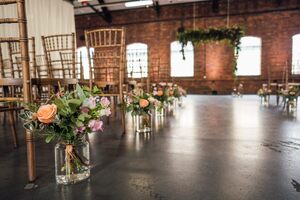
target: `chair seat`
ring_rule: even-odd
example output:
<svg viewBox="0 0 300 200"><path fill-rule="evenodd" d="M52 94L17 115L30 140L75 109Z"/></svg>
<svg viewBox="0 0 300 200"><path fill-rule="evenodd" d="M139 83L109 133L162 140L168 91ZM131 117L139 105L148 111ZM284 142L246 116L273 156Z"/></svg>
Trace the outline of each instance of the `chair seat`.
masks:
<svg viewBox="0 0 300 200"><path fill-rule="evenodd" d="M109 81L111 82L105 81L94 81L94 84L98 86L99 87L114 86L119 84L119 82L117 81Z"/></svg>

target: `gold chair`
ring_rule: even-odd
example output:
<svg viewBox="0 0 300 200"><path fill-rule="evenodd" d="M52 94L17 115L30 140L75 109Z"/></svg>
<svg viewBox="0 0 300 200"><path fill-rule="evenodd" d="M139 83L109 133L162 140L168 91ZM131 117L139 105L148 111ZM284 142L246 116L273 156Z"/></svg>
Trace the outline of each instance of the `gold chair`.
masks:
<svg viewBox="0 0 300 200"><path fill-rule="evenodd" d="M103 96L111 97L111 100L116 101L111 105L114 105L113 112L118 101L123 105L123 87L124 79L125 45L125 29L122 28L116 29L100 29L88 31L85 31L86 46L88 53L90 81L90 89L95 85L101 87L104 93ZM121 116L123 133L125 133L125 111L126 110L122 109ZM90 48L94 48L94 52L91 56Z"/></svg>
<svg viewBox="0 0 300 200"><path fill-rule="evenodd" d="M14 78L22 78L22 70L21 57L21 53L20 42L8 42L8 47L9 59L12 65L13 72ZM35 42L35 38L33 37L29 38L28 39L29 56L30 58L29 62L30 64L30 76L31 78L35 78L36 76L36 61Z"/></svg>
<svg viewBox="0 0 300 200"><path fill-rule="evenodd" d="M21 99L14 97L1 97L0 100L2 102L8 103L22 100L26 103L31 103L31 93L30 76L29 57L28 42L26 17L25 4L25 0L0 0L0 5L4 5L15 4L17 11L17 18L0 18L0 24L9 23L14 23L18 24L19 32L19 37L0 37L0 43L7 42L20 42L21 57L22 67L22 71L23 79L1 78L0 81L0 86L13 85L11 86L22 85L23 89L23 98ZM26 132L27 156L28 171L28 175L29 181L34 181L36 177L35 172L35 151L34 147L33 136L31 132L27 131ZM10 111L3 107L2 111L5 112ZM13 107L9 109L14 109Z"/></svg>
<svg viewBox="0 0 300 200"><path fill-rule="evenodd" d="M75 52L75 34L73 33L71 34L65 34L46 36L42 36L42 42L44 50L44 53L48 67L50 71L50 78L67 78L61 62L60 53L71 53L71 65L72 77L70 78L76 78L76 71L75 67L76 63L75 58L76 57Z"/></svg>
<svg viewBox="0 0 300 200"><path fill-rule="evenodd" d="M60 56L62 68L64 72L66 78L70 78L74 77L73 74L72 66L73 64L73 54L71 53L66 53L60 52ZM77 56L75 59L75 78L80 79L78 80L83 80L83 70L82 59L82 55L80 51L80 53L79 60ZM77 55L76 52L75 55Z"/></svg>

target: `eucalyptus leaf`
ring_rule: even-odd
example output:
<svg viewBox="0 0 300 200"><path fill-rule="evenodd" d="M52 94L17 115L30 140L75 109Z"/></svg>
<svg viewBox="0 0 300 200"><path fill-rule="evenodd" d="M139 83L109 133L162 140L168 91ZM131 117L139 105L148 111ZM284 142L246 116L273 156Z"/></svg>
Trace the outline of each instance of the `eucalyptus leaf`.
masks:
<svg viewBox="0 0 300 200"><path fill-rule="evenodd" d="M87 98L83 90L80 86L81 85L77 84L76 87L77 94L80 99L82 102Z"/></svg>

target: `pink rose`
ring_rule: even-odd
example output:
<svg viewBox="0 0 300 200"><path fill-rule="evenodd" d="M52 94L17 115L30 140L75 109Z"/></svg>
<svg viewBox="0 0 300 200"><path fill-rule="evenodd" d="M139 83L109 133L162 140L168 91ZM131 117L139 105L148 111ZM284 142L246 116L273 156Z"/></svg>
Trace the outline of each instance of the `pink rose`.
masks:
<svg viewBox="0 0 300 200"><path fill-rule="evenodd" d="M108 107L110 104L110 102L107 97L102 97L100 101L101 106L104 107Z"/></svg>
<svg viewBox="0 0 300 200"><path fill-rule="evenodd" d="M103 122L99 120L92 120L90 121L88 126L91 128L92 132L104 131L103 130L102 125L103 127Z"/></svg>
<svg viewBox="0 0 300 200"><path fill-rule="evenodd" d="M89 112L89 108L87 107L81 107L81 112L84 113L88 113Z"/></svg>

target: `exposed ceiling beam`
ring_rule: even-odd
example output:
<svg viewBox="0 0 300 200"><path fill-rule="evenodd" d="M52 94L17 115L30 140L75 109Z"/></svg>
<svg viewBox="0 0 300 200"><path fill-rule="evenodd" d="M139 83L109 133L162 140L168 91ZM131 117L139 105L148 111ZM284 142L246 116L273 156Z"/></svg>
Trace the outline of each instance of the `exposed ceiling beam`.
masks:
<svg viewBox="0 0 300 200"><path fill-rule="evenodd" d="M112 22L112 18L110 16L110 18L105 15L104 16L104 12L100 12L97 8L94 7L96 6L89 4L91 3L87 3L87 6L91 8L94 12L102 17L106 22L111 23Z"/></svg>
<svg viewBox="0 0 300 200"><path fill-rule="evenodd" d="M282 0L276 0L277 5L280 6L282 4Z"/></svg>
<svg viewBox="0 0 300 200"><path fill-rule="evenodd" d="M105 5L101 4L102 3L96 4L92 5L95 7L102 7L100 8L104 7L115 6L124 5L125 1L117 1L115 2L105 3ZM83 5L74 7L76 9L87 7L90 7L87 5ZM130 2L135 1L137 0L128 0L125 2Z"/></svg>
<svg viewBox="0 0 300 200"><path fill-rule="evenodd" d="M158 17L160 14L160 6L158 1L156 0L157 1L153 1L153 7L157 14Z"/></svg>
<svg viewBox="0 0 300 200"><path fill-rule="evenodd" d="M113 22L112 21L112 16L110 12L106 6L102 7L101 7L103 14L103 16L104 20L108 22L109 23ZM98 3L101 5L105 5L105 1L103 0L98 0Z"/></svg>
<svg viewBox="0 0 300 200"><path fill-rule="evenodd" d="M218 13L219 11L219 0L212 0L212 10L214 13Z"/></svg>

